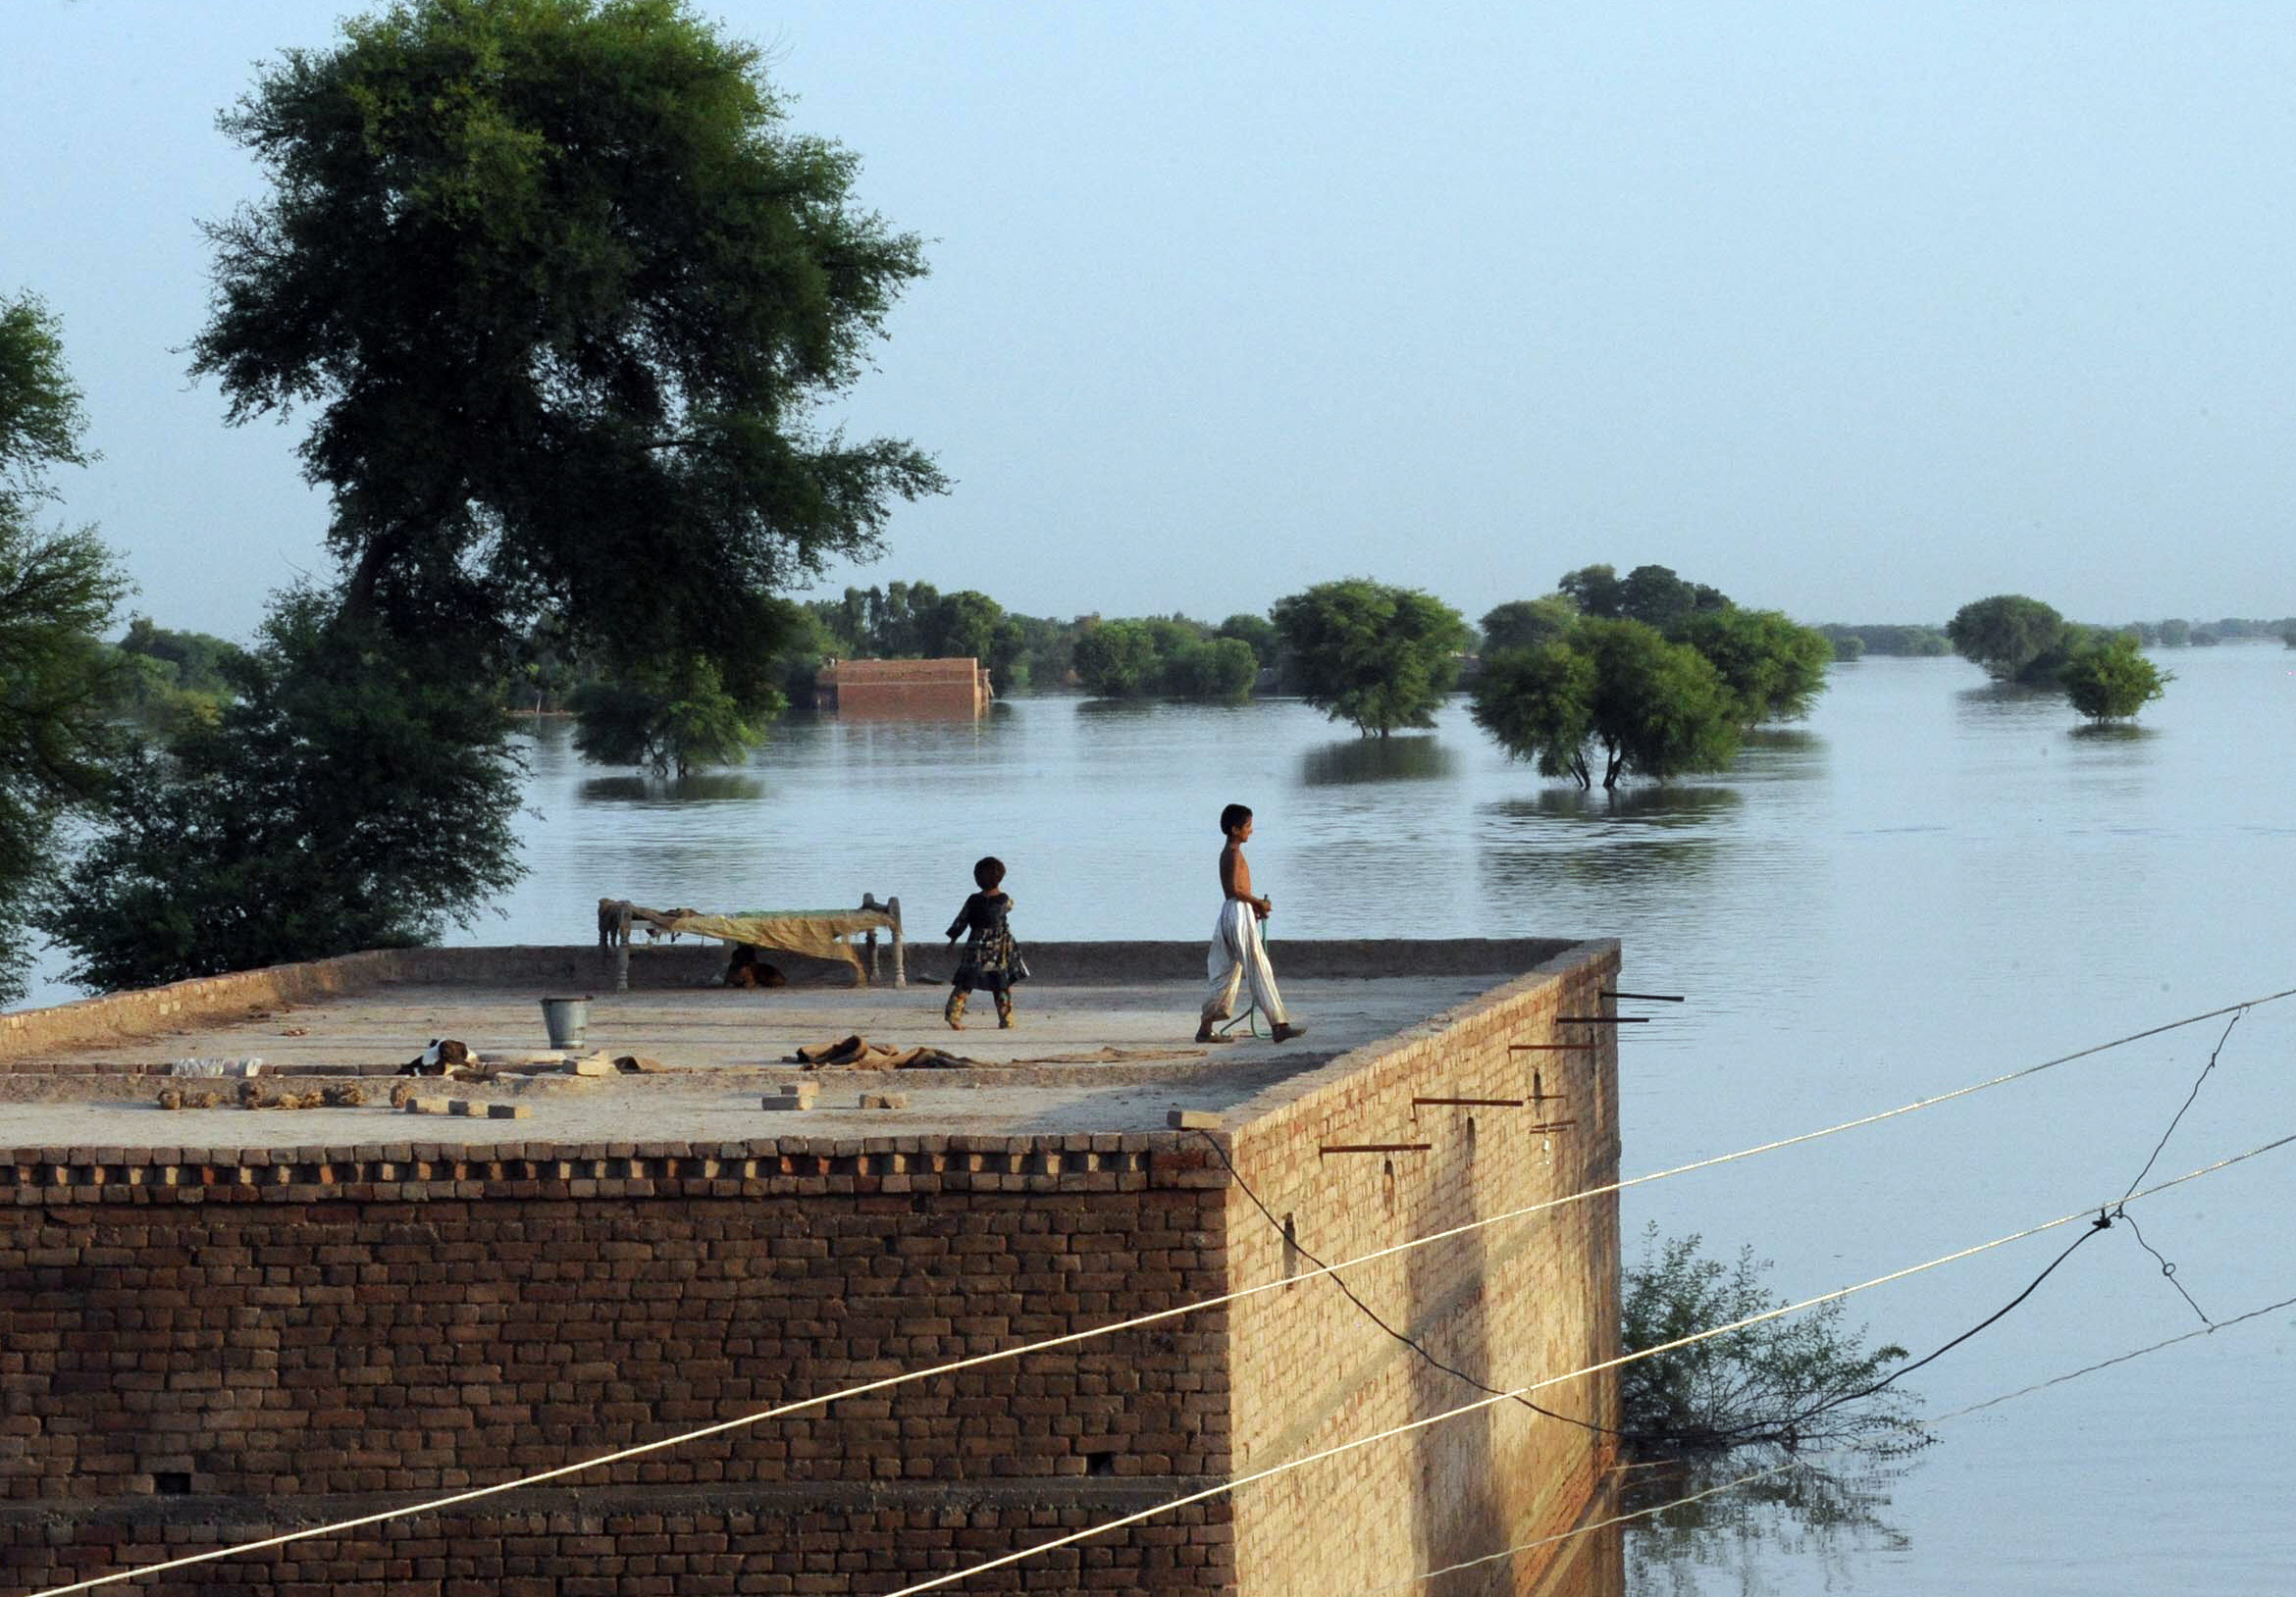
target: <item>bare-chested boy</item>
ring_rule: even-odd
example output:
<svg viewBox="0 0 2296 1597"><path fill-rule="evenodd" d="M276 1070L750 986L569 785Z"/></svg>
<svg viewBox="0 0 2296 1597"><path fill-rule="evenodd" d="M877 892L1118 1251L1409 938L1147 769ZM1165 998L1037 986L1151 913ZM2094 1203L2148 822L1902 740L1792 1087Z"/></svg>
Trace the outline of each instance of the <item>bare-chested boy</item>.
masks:
<svg viewBox="0 0 2296 1597"><path fill-rule="evenodd" d="M1280 1043L1304 1034L1305 1028L1291 1023L1278 993L1258 925L1272 913L1272 900L1253 896L1250 870L1242 849L1254 829L1251 809L1231 802L1222 811L1221 828L1227 839L1220 856L1219 870L1224 899L1208 952L1209 988L1195 1041L1202 1043L1216 1042L1213 1026L1231 1015L1240 985L1248 980L1254 1004L1271 1021L1273 1041Z"/></svg>

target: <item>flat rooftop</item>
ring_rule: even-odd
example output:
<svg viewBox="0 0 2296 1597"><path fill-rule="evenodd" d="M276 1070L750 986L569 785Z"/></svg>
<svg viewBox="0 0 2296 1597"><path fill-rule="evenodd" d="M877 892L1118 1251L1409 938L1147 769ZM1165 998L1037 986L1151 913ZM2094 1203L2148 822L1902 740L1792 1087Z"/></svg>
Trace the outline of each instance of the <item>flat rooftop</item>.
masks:
<svg viewBox="0 0 2296 1597"><path fill-rule="evenodd" d="M1172 1108L1220 1111L1278 1082L1448 1011L1531 970L1539 951L1527 944L1481 971L1428 972L1425 958L1392 961L1410 974L1278 976L1304 1037L1278 1046L1240 1027L1233 1042L1209 1048L1192 1042L1202 980L1043 980L1020 988L1017 1028L999 1030L987 995L976 995L963 1032L942 1023L946 986L919 981L905 989L804 984L763 990L654 986L590 996L584 1053L646 1057L660 1069L597 1077L518 1072L552 1061L538 996L556 989L531 981L396 981L304 1001L256 998L147 1035L50 1047L36 1071L0 1061L0 1148L339 1147L419 1139L444 1144L718 1141L762 1137L1121 1132L1162 1129ZM237 1081L171 1077L173 1060L250 1058L288 1090L357 1078L369 1097L364 1106L315 1108L160 1108L163 1087L230 1097ZM420 1094L525 1108L516 1119L407 1113L387 1102L396 1070L437 1037L460 1040L496 1073L490 1081L419 1081ZM964 1068L803 1068L791 1055L853 1035L899 1050L931 1046L974 1062ZM798 1081L818 1086L812 1108L793 1112L762 1108L765 1092ZM905 1094L902 1108L860 1108L861 1094Z"/></svg>

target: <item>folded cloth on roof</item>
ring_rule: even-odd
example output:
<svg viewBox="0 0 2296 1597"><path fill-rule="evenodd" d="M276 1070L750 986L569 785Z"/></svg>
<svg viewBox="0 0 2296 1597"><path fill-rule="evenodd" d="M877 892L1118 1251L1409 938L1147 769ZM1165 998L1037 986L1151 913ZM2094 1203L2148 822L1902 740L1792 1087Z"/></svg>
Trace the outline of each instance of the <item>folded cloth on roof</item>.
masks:
<svg viewBox="0 0 2296 1597"><path fill-rule="evenodd" d="M830 1043L800 1047L788 1056L790 1062L799 1062L808 1070L836 1066L874 1070L920 1068L968 1068L980 1062L931 1047L916 1047L901 1050L870 1043L857 1033Z"/></svg>

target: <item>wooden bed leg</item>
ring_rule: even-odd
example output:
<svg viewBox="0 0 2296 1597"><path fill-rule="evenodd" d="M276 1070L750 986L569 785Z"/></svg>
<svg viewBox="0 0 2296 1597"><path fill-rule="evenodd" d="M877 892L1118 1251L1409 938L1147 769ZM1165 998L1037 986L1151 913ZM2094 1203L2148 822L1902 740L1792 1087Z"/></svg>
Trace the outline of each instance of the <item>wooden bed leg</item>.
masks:
<svg viewBox="0 0 2296 1597"><path fill-rule="evenodd" d="M626 902L619 910L617 944L615 956L616 974L615 988L616 992L627 992L629 988L629 966L632 917L630 906Z"/></svg>
<svg viewBox="0 0 2296 1597"><path fill-rule="evenodd" d="M894 986L898 989L905 989L907 984L905 962L904 937L899 897L895 896L888 899L886 906L893 923L891 932Z"/></svg>

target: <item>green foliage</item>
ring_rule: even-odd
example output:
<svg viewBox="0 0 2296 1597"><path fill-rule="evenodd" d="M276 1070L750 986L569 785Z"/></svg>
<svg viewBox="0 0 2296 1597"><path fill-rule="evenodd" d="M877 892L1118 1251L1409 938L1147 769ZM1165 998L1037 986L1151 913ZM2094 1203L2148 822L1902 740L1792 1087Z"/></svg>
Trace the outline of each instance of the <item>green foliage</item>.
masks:
<svg viewBox="0 0 2296 1597"><path fill-rule="evenodd" d="M214 723L235 693L231 673L245 652L235 644L210 635L158 628L147 616L133 616L126 634L113 648L118 657L112 709L146 731L167 738L194 723Z"/></svg>
<svg viewBox="0 0 2296 1597"><path fill-rule="evenodd" d="M60 821L99 798L114 738L110 718L126 675L117 656L98 640L130 586L113 557L91 531L41 530L34 522L35 509L55 493L46 474L55 466L82 464L80 396L66 373L58 325L38 300L0 298L0 916L19 924L50 876ZM27 960L17 939L0 944L0 1003L22 998Z"/></svg>
<svg viewBox="0 0 2296 1597"><path fill-rule="evenodd" d="M1165 691L1173 696L1197 699L1233 701L1248 697L1260 668L1259 660L1248 642L1228 636L1192 641L1165 660Z"/></svg>
<svg viewBox="0 0 2296 1597"><path fill-rule="evenodd" d="M687 776L695 766L739 763L765 738L764 726L786 706L778 690L759 689L746 701L728 692L712 663L695 657L671 667L656 665L623 678L586 683L573 692L568 703L577 718L574 740L577 750L590 760L606 764L651 766L657 774Z"/></svg>
<svg viewBox="0 0 2296 1597"><path fill-rule="evenodd" d="M1841 1300L1655 1354L1649 1350L1778 1309L1786 1303L1763 1283L1769 1264L1743 1248L1733 1264L1704 1256L1697 1234L1660 1242L1654 1225L1645 1232L1644 1261L1627 1271L1623 1297L1623 1346L1632 1361L1620 1366L1622 1428L1638 1449L1664 1455L1696 1454L1765 1442L1794 1447L1862 1447L1881 1453L1909 1451L1928 1440L1912 1417L1918 1400L1896 1386L1860 1396L1907 1355L1901 1346L1864 1347L1865 1331L1845 1328Z"/></svg>
<svg viewBox="0 0 2296 1597"><path fill-rule="evenodd" d="M1504 648L1487 656L1471 697L1471 716L1516 758L1533 760L1541 776L1573 778L1582 789L1592 786L1588 749L1593 735L1594 698L1599 682L1593 657L1561 639Z"/></svg>
<svg viewBox="0 0 2296 1597"><path fill-rule="evenodd" d="M348 23L331 49L287 51L221 125L265 167L269 196L206 231L215 248L216 308L193 345L193 371L220 379L235 422L304 404L316 411L301 452L307 477L332 490L331 544L346 570L345 613L383 618L403 638L443 609L497 635L554 608L573 643L613 668L660 658L708 660L742 696L770 675L768 593L841 556L873 552L890 502L945 488L932 461L903 440L851 441L820 426L821 405L857 382L897 293L925 270L919 243L852 201L856 157L825 140L790 133L757 47L729 39L680 0L402 0Z"/></svg>
<svg viewBox="0 0 2296 1597"><path fill-rule="evenodd" d="M17 507L0 503L0 914L18 924L49 876L60 819L100 799L113 742L110 712L123 677L116 657L97 639L129 586L111 554L90 532L35 532ZM26 958L18 941L0 943L0 1002L23 996Z"/></svg>
<svg viewBox="0 0 2296 1597"><path fill-rule="evenodd" d="M2179 618L2164 619L2158 626L2159 644L2163 646L2174 648L2189 646L2192 640L2192 627L2188 621Z"/></svg>
<svg viewBox="0 0 2296 1597"><path fill-rule="evenodd" d="M1485 654L1558 641L1566 637L1578 621L1579 610L1561 593L1536 599L1507 601L1486 613L1480 624Z"/></svg>
<svg viewBox="0 0 2296 1597"><path fill-rule="evenodd" d="M1433 726L1434 712L1456 678L1456 654L1470 643L1469 628L1456 610L1421 591L1396 588L1361 578L1322 584L1278 600L1271 612L1300 695L1332 719L1350 721L1366 735L1387 736L1395 729Z"/></svg>
<svg viewBox="0 0 2296 1597"><path fill-rule="evenodd" d="M1565 574L1557 583L1557 592L1583 616L1600 619L1616 619L1621 613L1620 605L1622 585L1613 565L1606 563L1583 567Z"/></svg>
<svg viewBox="0 0 2296 1597"><path fill-rule="evenodd" d="M1100 621L1086 628L1074 642L1074 672L1085 691L1099 697L1170 697L1235 700L1248 696L1260 666L1251 646L1241 639L1213 636L1199 623L1176 617Z"/></svg>
<svg viewBox="0 0 2296 1597"><path fill-rule="evenodd" d="M1738 723L1743 726L1804 718L1826 686L1826 671L1836 652L1833 644L1819 630L1795 623L1779 611L1732 608L1686 613L1668 634L1673 641L1690 644L1714 666L1736 702Z"/></svg>
<svg viewBox="0 0 2296 1597"><path fill-rule="evenodd" d="M2067 652L2067 624L2053 607L2024 595L2003 593L1963 605L1949 622L1946 633L1955 650L2000 679L2038 683L2053 681Z"/></svg>
<svg viewBox="0 0 2296 1597"><path fill-rule="evenodd" d="M1739 747L1739 704L1711 663L1688 644L1671 643L1649 626L1629 620L1583 620L1568 640L1491 655L1472 695L1471 714L1513 757L1535 761L1542 775L1571 777L1583 788L1592 787L1597 747L1606 791L1631 774L1662 782L1684 774L1726 769Z"/></svg>
<svg viewBox="0 0 2296 1597"><path fill-rule="evenodd" d="M1856 659L1865 654L1921 657L1943 656L1954 651L1951 642L1937 629L1920 625L1871 624L1852 625L1825 624L1817 629L1835 644L1837 659Z"/></svg>
<svg viewBox="0 0 2296 1597"><path fill-rule="evenodd" d="M36 922L74 955L70 979L111 990L436 939L447 920L466 925L520 874L510 821L518 803L517 768L492 672L443 635L413 645L335 610L328 596L302 590L278 601L253 651L230 667L239 694L213 724L187 727L166 750L138 747L121 765L107 820L42 906Z"/></svg>
<svg viewBox="0 0 2296 1597"><path fill-rule="evenodd" d="M26 511L29 501L55 497L46 474L57 466L85 466L92 459L79 442L86 425L81 395L65 366L59 321L36 296L28 295L0 296L0 509Z"/></svg>
<svg viewBox="0 0 2296 1597"><path fill-rule="evenodd" d="M2171 674L2164 673L2141 653L2134 639L2122 634L2097 640L2076 650L2059 674L2074 708L2093 721L2132 718L2145 704L2163 696Z"/></svg>
<svg viewBox="0 0 2296 1597"><path fill-rule="evenodd" d="M1073 652L1075 674L1086 692L1100 697L1141 696L1153 693L1160 661L1155 635L1140 621L1118 620L1099 623L1085 631L1075 642Z"/></svg>
<svg viewBox="0 0 2296 1597"><path fill-rule="evenodd" d="M1730 599L1709 586L1685 582L1670 568L1648 564L1637 567L1621 580L1610 564L1591 565L1566 574L1557 582L1558 593L1583 615L1595 619L1632 619L1664 631L1692 613L1729 607Z"/></svg>
<svg viewBox="0 0 2296 1597"><path fill-rule="evenodd" d="M1277 664L1280 648L1280 641L1273 622L1263 615L1237 612L1221 622L1216 630L1216 637L1243 642L1252 651L1257 669L1271 668Z"/></svg>

